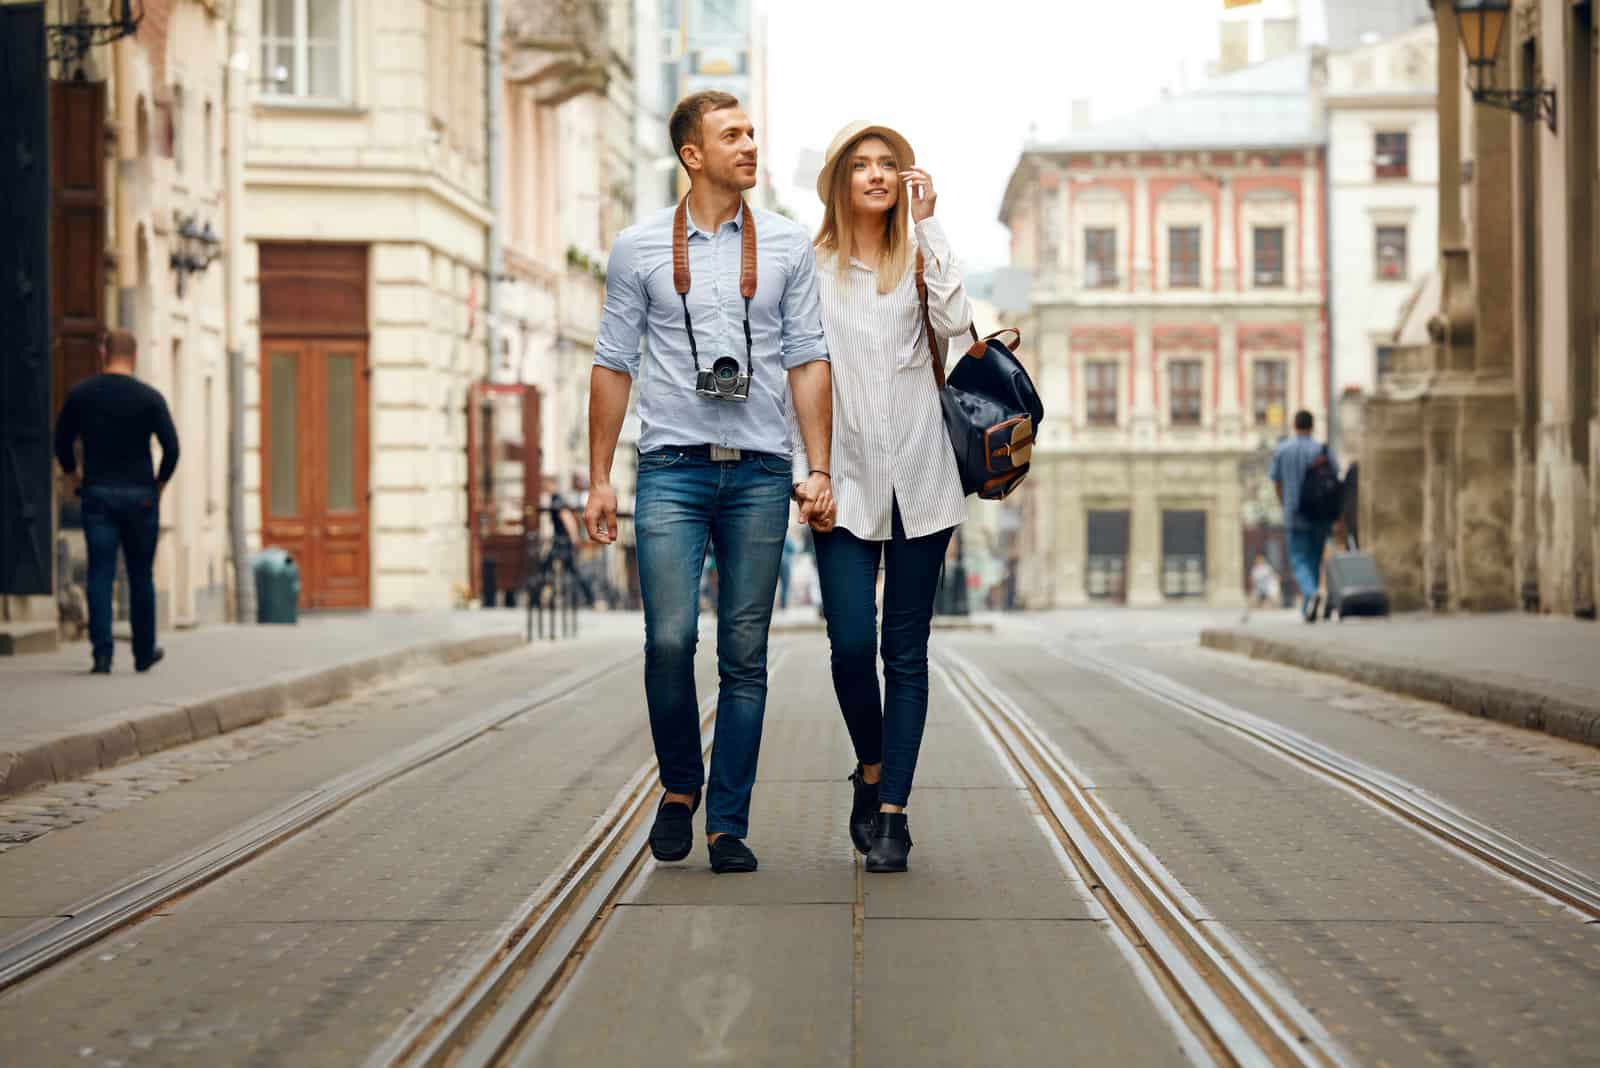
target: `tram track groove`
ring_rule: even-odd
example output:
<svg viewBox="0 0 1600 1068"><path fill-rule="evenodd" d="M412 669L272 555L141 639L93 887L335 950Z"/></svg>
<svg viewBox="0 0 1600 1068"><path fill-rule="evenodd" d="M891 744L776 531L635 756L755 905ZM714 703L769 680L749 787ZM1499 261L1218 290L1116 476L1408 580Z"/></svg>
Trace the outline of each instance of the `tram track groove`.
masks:
<svg viewBox="0 0 1600 1068"><path fill-rule="evenodd" d="M562 676L530 696L503 701L467 720L435 733L303 793L176 858L62 910L57 916L34 925L0 943L0 992L4 992L87 949L116 932L146 918L285 843L364 796L444 758L522 716L566 698L638 663L637 653L623 661Z"/></svg>
<svg viewBox="0 0 1600 1068"><path fill-rule="evenodd" d="M531 1063L537 1056L540 1026L548 1018L631 887L651 869L648 842L652 812L649 802L658 792L658 763L652 756L630 778L572 856L527 899L490 949L457 971L409 1023L383 1043L365 1060L365 1068L478 1068L491 1065ZM703 757L712 749L717 696L713 693L699 707ZM775 677L790 652L782 647L768 670Z"/></svg>
<svg viewBox="0 0 1600 1068"><path fill-rule="evenodd" d="M1157 700L1216 728L1224 729L1276 757L1349 792L1429 838L1454 848L1528 889L1580 913L1589 924L1600 920L1600 880L1527 846L1412 783L1349 756L1292 729L1208 695L1155 671L1084 650L1067 651L1047 644L1042 647L1057 660L1112 680L1132 691Z"/></svg>
<svg viewBox="0 0 1600 1068"><path fill-rule="evenodd" d="M1017 706L971 662L945 648L935 657L934 669L1013 770L1032 797L1047 826L1108 916L1111 930L1124 942L1125 953L1148 968L1151 985L1164 996L1206 1054L1219 1064L1249 1066L1344 1066L1353 1062L1277 979L1196 914L1192 899L1115 816L1095 798L1082 777Z"/></svg>

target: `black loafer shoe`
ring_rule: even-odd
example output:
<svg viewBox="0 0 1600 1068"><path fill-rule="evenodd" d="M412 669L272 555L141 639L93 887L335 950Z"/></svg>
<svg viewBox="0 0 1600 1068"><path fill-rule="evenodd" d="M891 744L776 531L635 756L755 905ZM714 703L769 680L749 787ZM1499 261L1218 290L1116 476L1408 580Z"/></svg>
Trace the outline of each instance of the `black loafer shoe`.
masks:
<svg viewBox="0 0 1600 1068"><path fill-rule="evenodd" d="M91 674L110 674L112 669L112 661L110 657L94 657Z"/></svg>
<svg viewBox="0 0 1600 1068"><path fill-rule="evenodd" d="M907 868L908 853L913 844L909 832L907 815L903 813L880 813L876 816L873 843L865 861L865 870L870 873L882 873L905 872Z"/></svg>
<svg viewBox="0 0 1600 1068"><path fill-rule="evenodd" d="M870 851L877 812L879 807L879 784L865 782L860 764L849 778L854 790L852 806L849 821L849 831L855 849L864 856Z"/></svg>
<svg viewBox="0 0 1600 1068"><path fill-rule="evenodd" d="M693 827L693 817L701 799L701 791L696 791L693 806L674 801L670 802L663 798L658 807L658 811L649 838L652 854L659 861L674 862L684 860L691 852L694 840Z"/></svg>
<svg viewBox="0 0 1600 1068"><path fill-rule="evenodd" d="M755 872L758 868L758 859L743 841L728 834L723 834L707 845L711 867L714 873L721 874Z"/></svg>
<svg viewBox="0 0 1600 1068"><path fill-rule="evenodd" d="M157 645L152 652L151 656L147 660L136 662L135 667L137 672L142 673L146 672L155 665L164 659L164 649Z"/></svg>

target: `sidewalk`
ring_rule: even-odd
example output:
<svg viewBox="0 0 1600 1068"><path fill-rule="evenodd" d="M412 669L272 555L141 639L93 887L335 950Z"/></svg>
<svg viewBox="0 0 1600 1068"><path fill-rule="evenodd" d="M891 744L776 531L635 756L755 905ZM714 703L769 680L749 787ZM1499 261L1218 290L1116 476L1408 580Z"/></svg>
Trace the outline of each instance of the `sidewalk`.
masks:
<svg viewBox="0 0 1600 1068"><path fill-rule="evenodd" d="M220 626L161 634L167 658L147 674L134 673L130 646L119 641L113 676L91 676L88 643L72 643L55 653L0 658L0 797L12 796L49 782L75 779L132 758L266 720L292 707L314 706L342 699L374 679L434 664L447 664L509 650L523 644L524 615L518 611L468 611L449 613L312 616L293 626ZM586 613L583 625L599 618Z"/></svg>
<svg viewBox="0 0 1600 1068"><path fill-rule="evenodd" d="M1309 625L1299 621L1206 629L1200 642L1207 647L1334 674L1410 696L1442 703L1468 713L1546 732L1571 740L1600 746L1600 625L1577 620L1521 614L1438 616L1421 615Z"/></svg>

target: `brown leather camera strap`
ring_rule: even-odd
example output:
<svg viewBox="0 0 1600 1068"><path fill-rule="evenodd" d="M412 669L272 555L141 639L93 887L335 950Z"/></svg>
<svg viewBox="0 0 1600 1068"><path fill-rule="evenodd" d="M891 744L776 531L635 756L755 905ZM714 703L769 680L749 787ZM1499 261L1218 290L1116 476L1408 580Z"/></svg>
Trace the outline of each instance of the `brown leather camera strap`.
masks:
<svg viewBox="0 0 1600 1068"><path fill-rule="evenodd" d="M740 294L747 301L754 298L757 288L757 233L752 211L747 203L741 201L741 253ZM675 292L685 296L691 288L691 275L687 252L687 195L679 203L674 216L672 239L672 249Z"/></svg>
<svg viewBox="0 0 1600 1068"><path fill-rule="evenodd" d="M750 302L757 292L757 235L753 213L747 202L741 201L741 248L740 293L744 301L743 330L746 342L746 376L753 376L753 340L749 317ZM687 249L687 194L680 202L674 214L672 237L672 251L674 287L682 302L685 328L697 372L700 368L697 345L686 299L692 282Z"/></svg>

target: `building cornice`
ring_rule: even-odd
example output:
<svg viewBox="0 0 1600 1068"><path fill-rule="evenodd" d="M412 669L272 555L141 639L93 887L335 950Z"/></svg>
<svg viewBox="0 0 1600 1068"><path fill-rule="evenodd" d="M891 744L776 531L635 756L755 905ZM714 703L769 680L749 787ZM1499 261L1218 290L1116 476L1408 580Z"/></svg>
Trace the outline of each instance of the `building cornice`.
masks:
<svg viewBox="0 0 1600 1068"><path fill-rule="evenodd" d="M1433 113L1437 105L1437 94L1432 91L1414 92L1390 92L1329 95L1327 99L1327 107L1331 110L1407 109Z"/></svg>
<svg viewBox="0 0 1600 1068"><path fill-rule="evenodd" d="M299 164L291 166L255 165L246 164L243 181L247 189L312 189L375 193L424 194L432 196L474 222L487 227L492 220L487 206L471 199L458 188L430 173L411 168L397 168L337 166L321 168Z"/></svg>

